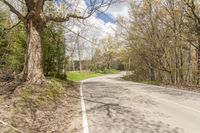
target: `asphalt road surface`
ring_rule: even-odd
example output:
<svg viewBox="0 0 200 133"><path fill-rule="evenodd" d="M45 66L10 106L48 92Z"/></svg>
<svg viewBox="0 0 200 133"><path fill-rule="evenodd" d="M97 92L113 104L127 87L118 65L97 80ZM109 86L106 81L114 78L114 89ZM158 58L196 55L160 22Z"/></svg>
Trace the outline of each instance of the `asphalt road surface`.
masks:
<svg viewBox="0 0 200 133"><path fill-rule="evenodd" d="M101 77L90 79L83 82L83 94L84 100L87 116L88 127L89 133L200 133L200 94L192 92L168 88L149 85L126 81L120 79L121 74L114 75L109 75Z"/></svg>

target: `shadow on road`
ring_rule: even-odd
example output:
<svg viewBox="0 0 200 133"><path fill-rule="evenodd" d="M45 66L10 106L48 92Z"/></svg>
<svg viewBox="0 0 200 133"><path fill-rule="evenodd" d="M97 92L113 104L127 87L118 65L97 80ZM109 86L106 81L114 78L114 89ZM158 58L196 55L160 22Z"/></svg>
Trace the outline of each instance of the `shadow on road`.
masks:
<svg viewBox="0 0 200 133"><path fill-rule="evenodd" d="M101 82L88 82L84 84L84 88L88 88L84 90L84 99L86 104L89 123L89 127L92 132L96 131L98 133L122 133L120 132L127 133L182 133L183 129L176 127L172 125L166 124L161 121L149 118L151 112L137 110L136 105L134 109L134 107L127 107L119 103L124 102L131 102L126 95L130 93L124 88L120 88L121 92L120 93L118 89L119 87L115 85ZM141 105L156 106L156 102L152 101L146 97L139 96L135 96L133 99L137 106ZM162 117L168 117L163 114L154 111L154 115ZM81 99L78 95L76 98Z"/></svg>

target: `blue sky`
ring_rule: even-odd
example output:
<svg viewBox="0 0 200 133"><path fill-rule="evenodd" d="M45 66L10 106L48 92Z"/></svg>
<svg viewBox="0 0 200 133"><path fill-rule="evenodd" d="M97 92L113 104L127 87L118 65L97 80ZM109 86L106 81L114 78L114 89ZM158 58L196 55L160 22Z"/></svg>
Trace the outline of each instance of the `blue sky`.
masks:
<svg viewBox="0 0 200 133"><path fill-rule="evenodd" d="M116 22L112 15L108 14L104 12L97 12L96 15L96 17L102 20L106 23L110 22L111 23L115 23ZM86 5L89 7L91 6L91 2L90 4L91 1L93 2L94 0L85 0ZM100 3L103 1L101 0L95 0L96 2L96 4ZM109 2L109 0L105 0L105 4L107 2Z"/></svg>
<svg viewBox="0 0 200 133"><path fill-rule="evenodd" d="M116 18L110 14L105 12L96 12L96 17L104 21L104 23L110 23L115 24L116 22L115 18L116 20ZM88 0L84 0L87 7L90 8L91 6L91 1L94 2L95 1L96 3L97 4L102 2L102 0ZM56 0L56 3L59 4L61 3L59 2L65 1L63 2L68 3L69 0ZM109 2L111 0L105 0L105 2Z"/></svg>
<svg viewBox="0 0 200 133"><path fill-rule="evenodd" d="M114 17L110 15L105 13L97 13L96 17L101 19L102 20L106 23L111 22L109 23L114 23L117 21L113 18Z"/></svg>

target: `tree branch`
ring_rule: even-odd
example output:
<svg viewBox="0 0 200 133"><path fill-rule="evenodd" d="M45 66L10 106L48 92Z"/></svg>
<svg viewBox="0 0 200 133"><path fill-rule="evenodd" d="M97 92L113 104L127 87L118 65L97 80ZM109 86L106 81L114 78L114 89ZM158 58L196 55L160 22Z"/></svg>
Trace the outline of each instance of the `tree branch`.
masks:
<svg viewBox="0 0 200 133"><path fill-rule="evenodd" d="M15 131L20 132L18 133L23 133L23 132L9 124L4 122L0 120L0 123L11 128Z"/></svg>
<svg viewBox="0 0 200 133"><path fill-rule="evenodd" d="M70 13L65 16L67 17L62 18L64 17L56 17L49 15L51 16L46 16L47 23L49 21L59 22L62 22L69 21L70 18L85 19L89 18L91 16L97 11L101 12L105 12L109 7L112 4L113 0L105 1L106 0L101 0L101 1L99 4L96 0L93 2L90 0L90 7L89 5L85 11L87 11L89 8L89 12L87 16L81 15L83 16L79 15L78 15L74 13ZM99 11L100 7L101 8L103 7L108 7L103 11ZM45 1L47 0L43 0Z"/></svg>
<svg viewBox="0 0 200 133"><path fill-rule="evenodd" d="M20 20L24 22L25 20L24 16L18 11L14 8L16 7L13 7L10 3L5 0L0 0L1 1L9 7L11 12L17 15Z"/></svg>
<svg viewBox="0 0 200 133"><path fill-rule="evenodd" d="M25 2L21 0L18 0L20 3L25 5Z"/></svg>
<svg viewBox="0 0 200 133"><path fill-rule="evenodd" d="M76 14L66 14L68 15L64 18L60 17L48 16L46 18L48 23L48 21L60 22L64 22L69 21L70 18L84 19L86 19L90 17L91 16L93 15L91 14L90 14L87 16L80 16Z"/></svg>
<svg viewBox="0 0 200 133"><path fill-rule="evenodd" d="M19 22L8 28L5 28L4 31L8 31L11 30L17 26L22 22L20 20Z"/></svg>

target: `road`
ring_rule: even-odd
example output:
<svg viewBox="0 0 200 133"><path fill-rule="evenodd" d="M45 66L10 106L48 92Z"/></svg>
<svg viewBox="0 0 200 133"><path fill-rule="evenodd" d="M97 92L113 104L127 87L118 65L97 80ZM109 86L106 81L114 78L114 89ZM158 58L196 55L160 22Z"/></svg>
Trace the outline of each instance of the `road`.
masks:
<svg viewBox="0 0 200 133"><path fill-rule="evenodd" d="M115 74L91 79L84 81L82 87L85 106L87 115L88 129L90 133L200 133L200 94L192 92L181 90L137 83L128 81L125 81L120 78L123 75L119 74Z"/></svg>

